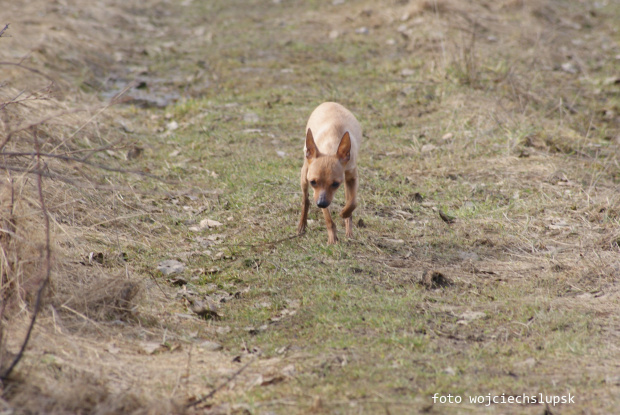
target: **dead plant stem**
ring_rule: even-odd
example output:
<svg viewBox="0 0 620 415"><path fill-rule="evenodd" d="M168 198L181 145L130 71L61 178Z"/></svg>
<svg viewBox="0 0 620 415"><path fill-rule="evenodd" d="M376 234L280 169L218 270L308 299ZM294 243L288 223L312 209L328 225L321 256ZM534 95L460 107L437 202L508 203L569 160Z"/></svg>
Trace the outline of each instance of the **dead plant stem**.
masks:
<svg viewBox="0 0 620 415"><path fill-rule="evenodd" d="M44 277L38 290L34 308L32 315L30 324L24 340L18 353L11 364L0 376L1 381L7 379L21 359L27 346L39 312L40 311L43 294L49 282L51 273L51 257L50 234L50 224L48 212L46 208L44 194L43 196L42 175L37 175L37 185L41 210L44 218L45 240L44 250L45 254ZM41 159L38 155L40 149L36 127L33 127L32 130L35 147L37 154L36 164L39 171L40 169Z"/></svg>
<svg viewBox="0 0 620 415"><path fill-rule="evenodd" d="M214 396L218 392L233 381L236 377L240 374L251 364L257 359L254 358L248 362L231 375L227 380L217 387L215 388L209 393L203 397L193 402L186 404L186 408L194 407L204 402Z"/></svg>

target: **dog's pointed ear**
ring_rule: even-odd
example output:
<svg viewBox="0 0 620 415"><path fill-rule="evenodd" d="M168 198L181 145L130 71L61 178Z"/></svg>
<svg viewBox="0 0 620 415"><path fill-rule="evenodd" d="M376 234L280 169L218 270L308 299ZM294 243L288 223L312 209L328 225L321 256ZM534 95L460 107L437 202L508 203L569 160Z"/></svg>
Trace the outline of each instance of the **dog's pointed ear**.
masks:
<svg viewBox="0 0 620 415"><path fill-rule="evenodd" d="M318 157L319 156L319 152L314 140L312 132L310 128L308 128L306 138L306 159L311 160Z"/></svg>
<svg viewBox="0 0 620 415"><path fill-rule="evenodd" d="M350 160L351 141L350 136L348 130L343 136L340 143L336 154L341 163L344 165Z"/></svg>

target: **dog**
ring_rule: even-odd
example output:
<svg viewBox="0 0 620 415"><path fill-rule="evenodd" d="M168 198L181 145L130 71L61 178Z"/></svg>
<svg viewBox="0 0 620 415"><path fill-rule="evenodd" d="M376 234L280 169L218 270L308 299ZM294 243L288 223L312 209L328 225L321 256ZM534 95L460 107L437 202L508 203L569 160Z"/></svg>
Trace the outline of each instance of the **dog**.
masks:
<svg viewBox="0 0 620 415"><path fill-rule="evenodd" d="M308 193L309 185L313 190L313 199L317 206L322 209L326 224L328 235L328 244L335 244L338 240L336 233L336 226L329 212L329 207L338 188L343 184L345 188L345 205L340 214L344 220L347 237L351 238L353 225L352 214L356 206L356 200L358 184L358 176L356 163L362 136L361 126L353 114L340 104L332 102L321 103L312 113L306 126L305 155L304 162L301 172L302 210L298 228L298 235L304 234L307 224L307 217L310 204Z"/></svg>

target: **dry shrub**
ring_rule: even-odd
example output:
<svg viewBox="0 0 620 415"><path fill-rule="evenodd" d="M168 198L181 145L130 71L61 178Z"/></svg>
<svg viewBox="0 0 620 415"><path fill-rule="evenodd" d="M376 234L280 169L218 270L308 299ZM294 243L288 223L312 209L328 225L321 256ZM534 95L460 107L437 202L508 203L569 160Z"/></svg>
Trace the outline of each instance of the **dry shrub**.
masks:
<svg viewBox="0 0 620 415"><path fill-rule="evenodd" d="M83 232L73 230L89 224L97 206L108 206L113 193L102 188L101 170L96 165L119 170L110 158L98 157L101 152L123 146L122 140L115 143L93 139L102 133L102 128L93 126L93 115L100 111L76 110L77 105L59 101L54 96L54 88L41 76L42 87L27 91L18 91L6 85L0 85L0 173L2 177L0 188L0 372L2 379L2 397L24 413L138 413L148 411L150 398L112 391L92 372L58 367L56 373L53 364L20 354L19 347L39 341L36 333L44 332L45 328L36 329L31 338L28 327L34 322L39 309L39 321L51 312L62 331L47 334L53 339L64 330L71 330L76 319L91 325L116 320L135 321L135 300L142 285L117 263L104 267L76 260L82 253L76 247L84 244ZM90 204L84 207L83 214L74 217L71 224L63 223L63 207L77 202ZM67 233L75 238L72 244L61 243ZM160 405L154 413L170 413L166 405ZM52 259L49 264L45 259L49 249ZM57 347L51 339L50 349ZM48 243L45 229L50 230ZM43 294L38 301L39 290Z"/></svg>
<svg viewBox="0 0 620 415"><path fill-rule="evenodd" d="M70 373L60 373L60 367L51 370L47 367L29 367L28 379L20 376L5 389L4 397L10 401L15 407L20 408L20 413L89 414L150 414L154 415L163 414L177 414L184 413L183 408L177 407L170 401L152 402L146 397L129 392L113 393L98 378L96 374L74 371ZM56 369L59 373L47 373ZM59 383L59 377L64 381Z"/></svg>
<svg viewBox="0 0 620 415"><path fill-rule="evenodd" d="M26 67L10 65L39 80L39 85L34 81L31 90L17 90L6 84L0 85L0 167L4 175L0 187L0 315L0 340L6 338L6 329L15 313L29 308L33 319L36 315L35 300L51 274L50 289L43 293L41 305L51 302L59 313L78 313L94 320L129 319L134 309L132 302L141 286L131 277L120 279L101 273L95 278L83 279L77 283L67 264L74 263L75 250L65 249L55 242L57 233L66 231L56 218L63 217L59 207L85 198L104 207L111 192L102 191L98 166L118 171L118 166L112 165L108 158L103 162L96 160L101 152L122 147L123 142L112 143L94 139L102 133L101 128L94 128L92 121L100 111L76 110L76 105L58 101L54 96L54 85L44 76ZM13 359L7 359L6 343L0 343L0 376L5 377L5 370ZM48 264L46 257L49 250L53 260ZM48 244L46 229L50 230ZM80 222L74 221L73 225L80 226ZM71 289L56 290L63 286Z"/></svg>
<svg viewBox="0 0 620 415"><path fill-rule="evenodd" d="M81 278L71 279L67 278L59 282L65 285L61 289L56 284L57 290L55 297L55 304L59 307L68 308L96 321L131 320L136 316L134 300L140 291L140 281L123 276L111 277L104 275L95 275L91 274Z"/></svg>

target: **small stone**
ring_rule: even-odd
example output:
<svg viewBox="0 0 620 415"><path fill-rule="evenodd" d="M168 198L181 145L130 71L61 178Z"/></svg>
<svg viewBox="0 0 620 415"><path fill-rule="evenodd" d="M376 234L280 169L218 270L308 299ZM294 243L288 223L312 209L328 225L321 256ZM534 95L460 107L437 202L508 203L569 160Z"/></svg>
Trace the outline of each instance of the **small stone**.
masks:
<svg viewBox="0 0 620 415"><path fill-rule="evenodd" d="M224 326L222 327L217 327L215 331L216 331L217 334L227 334L231 332L231 328L228 326Z"/></svg>
<svg viewBox="0 0 620 415"><path fill-rule="evenodd" d="M478 319L483 318L487 315L483 312L475 311L467 311L458 316L460 317L464 320L469 322Z"/></svg>
<svg viewBox="0 0 620 415"><path fill-rule="evenodd" d="M167 275L183 272L185 268L184 264L176 260L165 260L158 264L157 268L162 274Z"/></svg>
<svg viewBox="0 0 620 415"><path fill-rule="evenodd" d="M190 309L191 311L200 316L206 318L215 318L220 317L217 306L214 302L207 300L204 301L200 300L191 300Z"/></svg>
<svg viewBox="0 0 620 415"><path fill-rule="evenodd" d="M575 74L579 72L579 70L577 66L574 63L570 62L566 62L562 64L561 65L561 69L565 72L572 74Z"/></svg>
<svg viewBox="0 0 620 415"><path fill-rule="evenodd" d="M216 342L210 341L206 340L208 341L201 342L199 346L208 351L218 351L223 349L222 345Z"/></svg>
<svg viewBox="0 0 620 415"><path fill-rule="evenodd" d="M515 363L514 366L517 367L529 368L530 369L536 366L536 362L535 358L529 358L521 362Z"/></svg>
<svg viewBox="0 0 620 415"><path fill-rule="evenodd" d="M259 121L259 117L256 113L250 112L243 114L243 121L249 123L256 123Z"/></svg>

